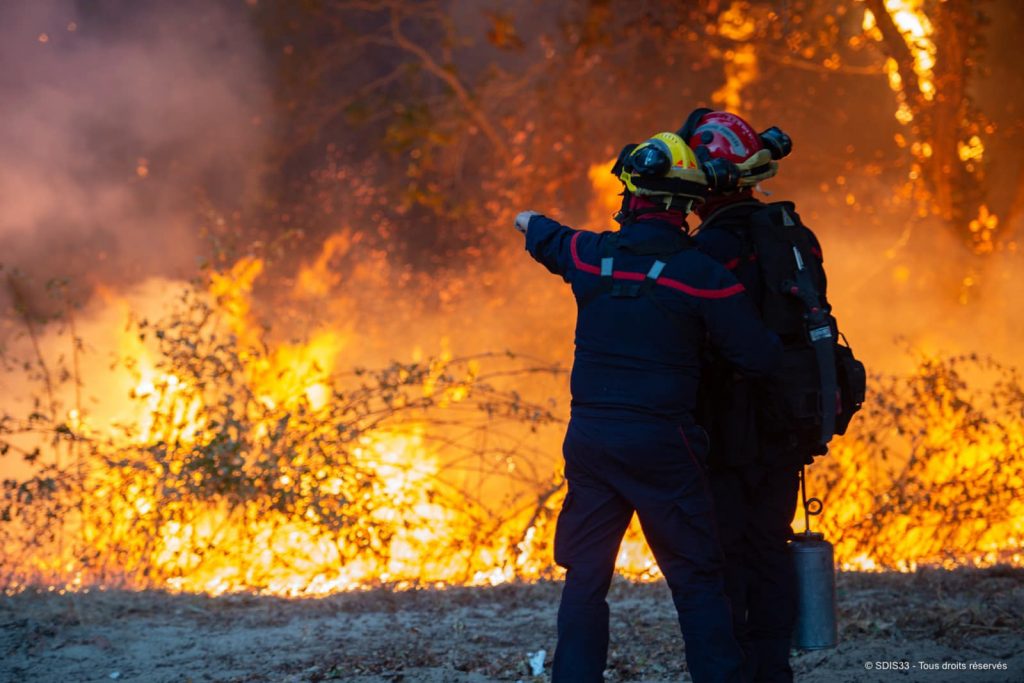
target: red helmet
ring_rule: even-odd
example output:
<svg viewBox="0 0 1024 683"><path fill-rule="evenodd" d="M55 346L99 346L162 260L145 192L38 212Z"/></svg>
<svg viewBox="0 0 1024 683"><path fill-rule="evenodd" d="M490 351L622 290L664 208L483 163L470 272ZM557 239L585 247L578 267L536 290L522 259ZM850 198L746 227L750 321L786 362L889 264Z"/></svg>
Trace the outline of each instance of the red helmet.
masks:
<svg viewBox="0 0 1024 683"><path fill-rule="evenodd" d="M724 159L736 165L740 172L739 187L751 187L761 180L774 176L778 167L777 161L790 153L792 149L792 140L776 126L759 133L744 119L732 113L702 108L691 113L679 134L695 152L698 159L703 162L713 159Z"/></svg>
<svg viewBox="0 0 1024 683"><path fill-rule="evenodd" d="M705 147L713 158L724 158L736 164L742 163L764 147L757 133L749 123L733 113L707 110L696 110L701 113L696 123L684 138L693 149Z"/></svg>

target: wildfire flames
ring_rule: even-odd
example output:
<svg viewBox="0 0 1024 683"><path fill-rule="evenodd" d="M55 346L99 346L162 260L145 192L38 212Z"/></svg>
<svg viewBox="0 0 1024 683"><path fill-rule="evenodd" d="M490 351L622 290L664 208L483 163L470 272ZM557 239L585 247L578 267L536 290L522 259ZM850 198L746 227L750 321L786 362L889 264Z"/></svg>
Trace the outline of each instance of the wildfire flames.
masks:
<svg viewBox="0 0 1024 683"><path fill-rule="evenodd" d="M923 2L919 0L886 0L885 8L903 37L912 54L914 71L917 76L919 92L927 100L933 100L936 93L933 72L935 64L936 46L932 39L934 29L929 19L922 9ZM909 124L913 119L913 115L902 93L902 81L896 60L890 57L886 60L885 67L891 88L897 93L901 103L895 117L903 124ZM882 35L878 28L875 16L869 8L864 11L863 28L875 40L882 40Z"/></svg>
<svg viewBox="0 0 1024 683"><path fill-rule="evenodd" d="M505 450L497 438L480 452L460 442L459 430L500 433L509 428L519 445L533 437L537 425L560 426L541 406L522 404L488 382L488 366L506 368L501 358L456 361L449 356L384 370L376 385L353 389L336 371L345 335L321 330L302 343L270 344L250 318L251 290L262 269L261 260L248 258L209 278L208 292L187 294L169 327L138 322L126 328L120 345L132 383L121 426L103 431L73 411L56 426L53 446L75 477L61 485L51 469L49 484L7 490L24 514L42 499L54 507L21 518L28 526L7 534L7 591L39 582L68 589L94 585L153 586L210 593L253 589L283 595L314 594L384 584L400 586L497 583L557 576L551 557L552 521L561 497L557 442L549 437L540 454L523 459L521 446ZM908 387L878 379L864 428L846 438L811 470L812 493L824 494L827 512L821 524L835 544L839 563L849 569L912 569L920 563L965 564L1021 563L1020 539L1024 537L1024 502L1012 494L1024 484L1024 425L1020 419L1021 387L1016 378L1003 386L998 413L1017 417L995 422L980 418L955 369L926 361ZM618 559L620 573L639 580L660 576L636 524L629 530ZM468 454L488 460L491 467L460 479L458 462ZM296 278L297 283L321 281L311 269L324 268L322 257ZM38 415L24 426L24 432L46 432L45 419ZM905 409L899 394L917 406L918 424ZM533 479L517 479L518 469L534 468ZM476 487L487 491L477 498L463 494ZM481 421L450 415L470 411ZM513 368L514 382L530 380Z"/></svg>
<svg viewBox="0 0 1024 683"><path fill-rule="evenodd" d="M359 334L337 310L295 337L263 326L254 312L256 287L266 275L265 260L251 255L208 274L202 286L175 286L140 309L113 291L100 291L105 306L122 316L116 364L103 388L102 410L87 409L75 398L64 408L48 383L26 417L0 419L0 443L6 456L22 455L32 467L24 476L6 480L2 504L0 584L9 593L37 584L68 591L100 586L154 587L213 594L248 590L291 596L386 586L491 585L558 577L551 550L555 518L564 494L559 443L565 416L566 357L535 359L506 353L459 357L449 352L369 369L353 368L348 349ZM972 356L944 361L922 356L909 376L872 376L870 400L848 434L809 470L810 493L825 499L820 523L844 569L909 571L920 565L1024 565L1024 501L1014 493L1024 487L1024 384L1015 370ZM721 106L742 111L742 89L758 77L758 56L748 41L755 28L746 3L735 2L718 19L717 32L737 45L726 55L726 82L711 98ZM884 5L911 52L921 98L936 98L934 29L917 0L886 0ZM325 240L318 255L289 278L291 289L274 304L302 308L335 295L332 259L353 247L353 232L343 230ZM618 570L631 579L648 580L661 575L634 519L618 556ZM617 181L606 172L610 163L592 166L591 223L603 226L616 207ZM900 103L895 117L908 127L916 121L895 59L884 67ZM999 221L984 205L969 230L990 241ZM986 150L979 134L959 145L960 163L980 162ZM373 263L347 277L386 286L387 276ZM905 142L921 164L935 153L926 142ZM864 34L882 40L875 16L864 11ZM50 372L36 342L35 368ZM80 345L71 331L76 365Z"/></svg>
<svg viewBox="0 0 1024 683"><path fill-rule="evenodd" d="M10 481L8 500L21 522L7 529L7 591L38 581L67 588L94 585L156 586L209 593L248 589L286 595L332 592L370 585L490 584L550 574L549 563L533 556L536 545L544 539L553 504L550 494L531 507L498 513L467 494L470 487L502 504L516 488L517 459L502 446L502 424L513 418L524 426L552 421L544 410L488 386L479 361L442 357L367 374L362 386L342 383L332 367L343 346L343 335L321 330L304 343L269 346L250 318L250 292L263 267L259 259L245 258L223 273L211 274L207 293L185 292L179 313L166 328L135 321L127 326L121 341L122 373L131 376L129 399L117 425L102 429L73 410L58 424L52 447L70 467L70 477L57 464L44 469L43 477L17 487ZM19 425L5 424L5 432L28 438L48 430L38 413ZM466 433L479 435L483 426L492 431L488 452L467 445ZM485 470L459 467L468 455L498 459ZM46 519L55 523L38 536L32 506L48 507ZM457 414L471 396L481 424ZM316 272L305 270L296 282L319 282ZM545 483L553 494L560 486L553 470ZM500 491L485 475L501 470ZM518 366L513 374L528 378L531 370Z"/></svg>

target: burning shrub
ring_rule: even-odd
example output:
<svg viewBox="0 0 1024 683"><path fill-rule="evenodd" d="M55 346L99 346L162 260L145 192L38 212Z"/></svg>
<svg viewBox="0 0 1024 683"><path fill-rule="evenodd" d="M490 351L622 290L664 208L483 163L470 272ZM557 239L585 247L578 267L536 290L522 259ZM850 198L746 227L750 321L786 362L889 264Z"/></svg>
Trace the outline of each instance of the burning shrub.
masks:
<svg viewBox="0 0 1024 683"><path fill-rule="evenodd" d="M525 400L500 384L558 370L507 354L458 359L444 358L333 375L314 363L300 363L264 338L250 346L228 328L225 311L190 289L176 312L161 324L137 323L137 336L156 346L152 368L135 357L126 362L135 379L136 419L114 431L98 431L76 416L63 422L37 411L23 421L6 414L0 424L3 449L22 450L37 468L32 477L4 482L4 585L9 589L30 582L170 587L214 592L245 587L283 593L335 590L382 582L487 582L518 577L534 533L551 517L550 499L561 487L552 467L533 468L525 436L554 421L548 408ZM500 434L513 424L516 443L502 445ZM65 455L41 461L39 446ZM493 435L487 446L472 440L484 431ZM33 438L46 443L24 448ZM531 492L524 506L523 487Z"/></svg>
<svg viewBox="0 0 1024 683"><path fill-rule="evenodd" d="M562 484L556 439L562 430L551 401L528 401L516 391L547 376L564 383L560 368L509 353L440 358L341 373L331 370L338 349L327 333L311 333L305 343L281 343L249 318L248 291L260 263L244 259L227 273L212 275L209 290L187 289L172 314L158 324L138 320L130 329L134 345L120 362L131 376L130 408L117 426L96 425L77 405L63 418L57 395L62 379L77 385L76 373L47 365L27 318L37 361L25 365L40 391L27 417L0 414L0 453L22 455L28 474L6 479L0 518L0 581L8 592L28 585L161 587L213 593L252 589L282 594L319 593L376 585L479 584L557 576L550 548ZM924 360L907 376L873 376L869 401L850 433L810 469L810 486L827 501L823 526L845 567L909 570L920 564L1019 564L1024 505L1015 495L1024 483L1024 390L1017 370L975 356ZM659 574L634 524L619 555L619 570L645 580Z"/></svg>
<svg viewBox="0 0 1024 683"><path fill-rule="evenodd" d="M824 529L836 543L837 558L851 568L911 570L922 563L952 566L1006 562L1020 564L1021 540L1024 536L1024 504L1017 493L1024 484L1024 390L1018 370L972 355L944 359L923 359L909 376L874 377L864 414L855 419L854 430L811 468L809 482L825 495Z"/></svg>

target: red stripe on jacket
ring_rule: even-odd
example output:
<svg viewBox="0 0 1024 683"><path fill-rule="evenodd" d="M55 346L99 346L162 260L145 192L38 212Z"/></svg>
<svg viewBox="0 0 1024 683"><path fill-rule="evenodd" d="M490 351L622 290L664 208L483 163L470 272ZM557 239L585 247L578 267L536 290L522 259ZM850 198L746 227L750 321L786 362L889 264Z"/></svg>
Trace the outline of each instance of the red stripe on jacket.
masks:
<svg viewBox="0 0 1024 683"><path fill-rule="evenodd" d="M671 288L695 297L713 299L726 298L741 293L746 290L740 282L725 288L712 289L697 288L672 278L661 277L656 280L656 284ZM583 262L578 254L577 241L582 232L576 232L573 237L570 244L570 251L575 267L582 272L600 275L600 267ZM612 274L613 279L632 280L642 280L646 279L646 273L616 270Z"/></svg>

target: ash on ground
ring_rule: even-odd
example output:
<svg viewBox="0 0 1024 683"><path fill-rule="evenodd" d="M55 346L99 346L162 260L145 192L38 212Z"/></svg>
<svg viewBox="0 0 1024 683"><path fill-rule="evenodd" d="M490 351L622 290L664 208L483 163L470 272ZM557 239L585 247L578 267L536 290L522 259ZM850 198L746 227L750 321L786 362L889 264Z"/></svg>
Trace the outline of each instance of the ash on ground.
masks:
<svg viewBox="0 0 1024 683"><path fill-rule="evenodd" d="M0 682L133 681L150 683L319 681L458 683L547 680L555 643L555 619L560 589L558 582L527 585L395 592L383 589L311 599L293 599L248 595L210 597L149 592L99 591L61 595L48 591L25 592L0 599ZM838 582L841 643L837 649L796 654L793 665L800 683L840 683L856 681L962 681L977 683L1024 681L1024 569L995 568L984 570L923 570L913 574L840 574ZM611 592L612 636L606 682L657 683L689 680L683 659L683 646L665 584L634 584L616 580ZM546 649L545 676L531 675L530 654Z"/></svg>

